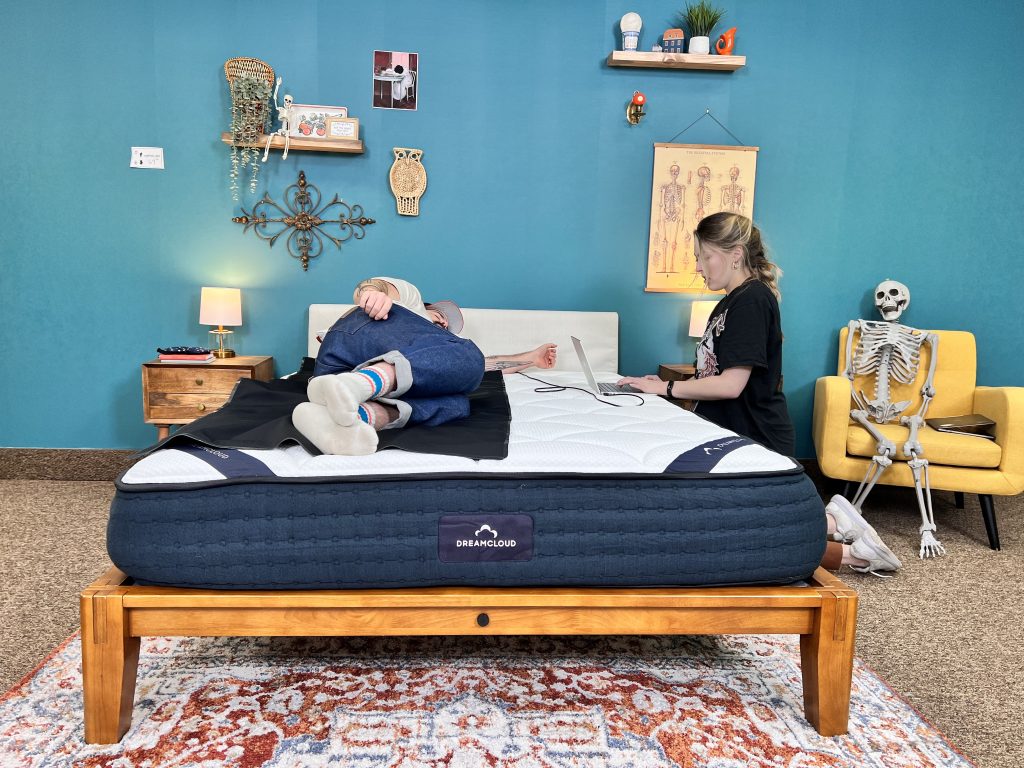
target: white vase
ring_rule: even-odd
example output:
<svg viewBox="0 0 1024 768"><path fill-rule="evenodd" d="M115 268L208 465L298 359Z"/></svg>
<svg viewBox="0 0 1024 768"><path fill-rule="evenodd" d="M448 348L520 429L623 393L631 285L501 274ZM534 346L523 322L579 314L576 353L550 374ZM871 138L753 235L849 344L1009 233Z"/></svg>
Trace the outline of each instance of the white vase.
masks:
<svg viewBox="0 0 1024 768"><path fill-rule="evenodd" d="M688 52L692 54L709 54L710 50L710 38L707 36L695 36L690 38Z"/></svg>

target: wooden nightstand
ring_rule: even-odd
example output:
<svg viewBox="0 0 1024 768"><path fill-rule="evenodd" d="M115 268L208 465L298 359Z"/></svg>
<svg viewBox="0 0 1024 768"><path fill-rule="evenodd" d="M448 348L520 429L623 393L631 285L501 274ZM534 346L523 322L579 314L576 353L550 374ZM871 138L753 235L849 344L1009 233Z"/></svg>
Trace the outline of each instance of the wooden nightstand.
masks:
<svg viewBox="0 0 1024 768"><path fill-rule="evenodd" d="M232 358L218 359L208 363L165 363L155 360L142 364L143 406L145 423L154 424L158 427L158 439L167 438L171 424L186 424L223 406L238 380L243 377L264 382L273 378L273 358L266 356L237 356Z"/></svg>
<svg viewBox="0 0 1024 768"><path fill-rule="evenodd" d="M672 380L677 381L692 378L695 374L695 366L691 364L660 364L658 370L658 375L661 380L666 381ZM670 398L666 398L671 403L687 410L693 410L696 401L682 399Z"/></svg>

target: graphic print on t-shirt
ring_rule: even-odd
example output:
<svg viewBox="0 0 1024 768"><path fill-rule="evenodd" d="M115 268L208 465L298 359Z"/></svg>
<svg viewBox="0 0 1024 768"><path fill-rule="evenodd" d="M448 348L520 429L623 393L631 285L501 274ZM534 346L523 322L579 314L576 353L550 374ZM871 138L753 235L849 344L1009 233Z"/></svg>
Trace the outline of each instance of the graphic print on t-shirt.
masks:
<svg viewBox="0 0 1024 768"><path fill-rule="evenodd" d="M702 378L719 374L718 362L714 346L714 338L720 335L725 330L725 320L729 309L725 309L721 313L710 320L705 330L703 337L697 346L696 355L696 378Z"/></svg>

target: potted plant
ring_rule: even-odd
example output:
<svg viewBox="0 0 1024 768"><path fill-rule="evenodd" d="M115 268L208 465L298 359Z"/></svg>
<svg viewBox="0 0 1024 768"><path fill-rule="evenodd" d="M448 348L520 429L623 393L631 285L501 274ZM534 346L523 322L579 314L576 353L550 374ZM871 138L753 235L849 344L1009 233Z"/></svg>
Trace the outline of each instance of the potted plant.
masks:
<svg viewBox="0 0 1024 768"><path fill-rule="evenodd" d="M255 194L260 164L258 143L266 128L269 116L268 100L275 81L274 70L268 63L249 57L236 57L226 61L224 67L225 76L229 84L231 97L231 159L230 186L233 200L239 200L239 178L246 167L250 168L249 190Z"/></svg>
<svg viewBox="0 0 1024 768"><path fill-rule="evenodd" d="M710 35L713 29L725 15L725 11L715 7L707 0L700 0L695 4L688 4L679 15L679 21L688 30L690 37L688 52L692 54L710 54Z"/></svg>
<svg viewBox="0 0 1024 768"><path fill-rule="evenodd" d="M232 104L231 115L231 159L230 184L233 200L239 200L239 178L247 167L250 169L249 188L250 193L255 193L260 165L259 158L260 150L258 145L253 146L265 131L268 114L266 107L270 92L270 85L265 79L249 75L243 75L233 79L230 84Z"/></svg>

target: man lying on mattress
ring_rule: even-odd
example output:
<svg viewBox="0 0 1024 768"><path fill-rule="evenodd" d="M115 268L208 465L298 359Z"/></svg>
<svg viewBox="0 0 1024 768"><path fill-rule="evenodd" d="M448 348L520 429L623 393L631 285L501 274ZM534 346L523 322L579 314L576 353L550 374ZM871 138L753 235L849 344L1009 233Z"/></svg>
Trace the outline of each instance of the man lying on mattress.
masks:
<svg viewBox="0 0 1024 768"><path fill-rule="evenodd" d="M377 431L417 424L432 426L469 416L469 394L478 387L486 370L517 372L533 366L550 369L556 363L556 345L548 343L521 354L485 357L474 343L457 335L463 328L462 314L451 300L425 305L417 288L404 280L379 276L359 283L352 299L359 306L338 320L323 338L307 390L309 401L297 405L292 414L293 425L325 454L363 455L375 452L378 444Z"/></svg>

